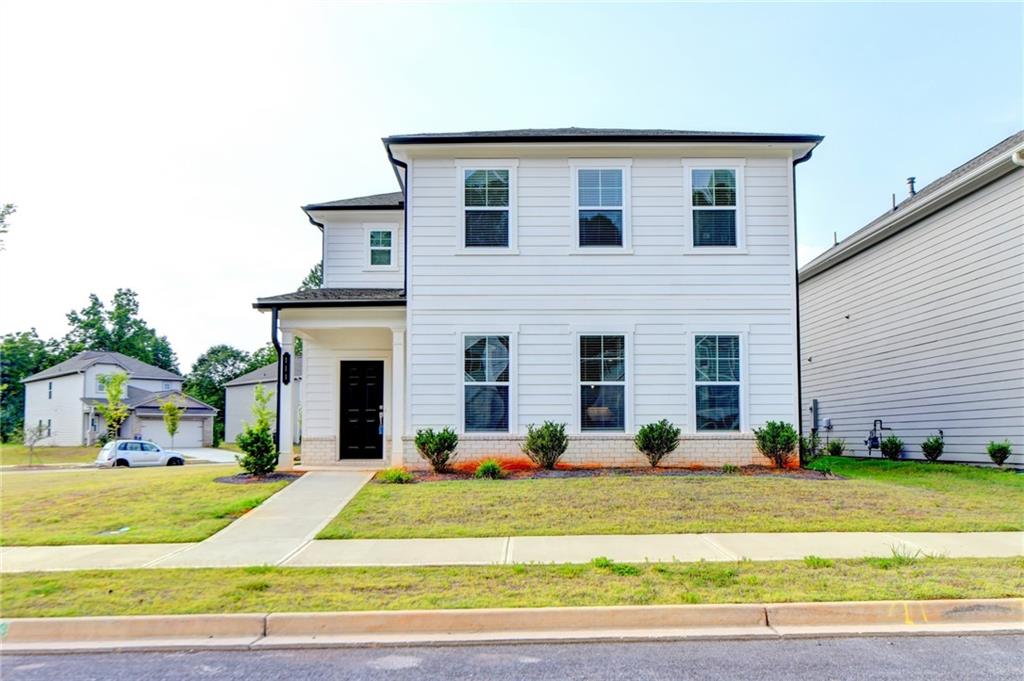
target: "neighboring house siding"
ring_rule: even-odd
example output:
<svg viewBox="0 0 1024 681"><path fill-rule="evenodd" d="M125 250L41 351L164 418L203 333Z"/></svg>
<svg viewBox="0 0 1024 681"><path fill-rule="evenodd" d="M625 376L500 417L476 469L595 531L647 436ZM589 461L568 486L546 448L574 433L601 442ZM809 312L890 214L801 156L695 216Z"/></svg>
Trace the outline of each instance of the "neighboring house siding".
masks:
<svg viewBox="0 0 1024 681"><path fill-rule="evenodd" d="M174 390L181 391L183 385L182 381L164 380L139 379L131 378L128 383L133 387L150 392L162 392L168 390Z"/></svg>
<svg viewBox="0 0 1024 681"><path fill-rule="evenodd" d="M579 431L576 332L624 333L631 338L632 350L627 369L632 414L626 414L627 434L643 424L666 417L690 432L694 413L692 333L741 332L744 337L745 432L771 418L796 422L795 292L791 205L791 169L789 157L747 158L744 169L746 253L696 254L685 252L688 207L681 156L624 149L615 156L631 157L632 253L601 254L572 252L577 233L569 158L518 157L518 254L484 255L459 252L461 185L454 159L414 159L411 172L410 221L412 267L408 316L408 390L406 431L461 423L462 363L460 333L499 332L516 336L518 370L512 378L517 404L509 422L512 434L524 434L528 424L550 420L569 423L569 432Z"/></svg>
<svg viewBox="0 0 1024 681"><path fill-rule="evenodd" d="M109 364L96 364L87 368L85 372L85 397L94 398L106 398L106 393L97 383L98 377L102 375L110 375L118 373L127 373L125 369L117 365ZM129 380L129 384L135 385ZM81 393L77 397L82 398Z"/></svg>
<svg viewBox="0 0 1024 681"><path fill-rule="evenodd" d="M317 214L324 225L323 243L324 247L324 286L340 288L402 288L403 282L402 211L361 212L354 215L348 212L330 213L324 211ZM368 232L372 229L393 230L391 250L392 266L387 268L369 266ZM325 215L330 215L330 222L325 219Z"/></svg>
<svg viewBox="0 0 1024 681"><path fill-rule="evenodd" d="M245 423L252 423L254 419L252 414L253 396L257 383L237 386L230 386L226 388L225 408L225 442L235 442L238 436L243 430ZM294 439L297 444L300 439L300 424L302 384L301 379L292 381L290 385L284 388L293 390L293 427ZM277 390L276 382L267 382L261 384L267 392L273 395ZM276 410L276 398L272 397L269 405L272 410ZM272 425L276 423L276 418L272 417L271 421Z"/></svg>
<svg viewBox="0 0 1024 681"><path fill-rule="evenodd" d="M863 440L878 417L906 442L906 450L913 458L921 458L920 442L942 428L946 444L943 461L990 462L984 450L988 441L1011 439L1016 453L1010 462L1024 463L1024 184L1024 170L1018 169L856 256L801 284L802 379L805 416L815 398L821 415L831 417L833 429L829 437L846 439L847 449L860 456L867 452ZM811 427L810 418L804 418L805 431Z"/></svg>
<svg viewBox="0 0 1024 681"><path fill-rule="evenodd" d="M83 442L83 405L82 401L83 375L76 373L55 378L30 382L25 384L25 427L35 426L41 421L45 428L48 418L51 423L51 436L38 443L45 446L80 446ZM48 385L52 380L52 399L48 399Z"/></svg>

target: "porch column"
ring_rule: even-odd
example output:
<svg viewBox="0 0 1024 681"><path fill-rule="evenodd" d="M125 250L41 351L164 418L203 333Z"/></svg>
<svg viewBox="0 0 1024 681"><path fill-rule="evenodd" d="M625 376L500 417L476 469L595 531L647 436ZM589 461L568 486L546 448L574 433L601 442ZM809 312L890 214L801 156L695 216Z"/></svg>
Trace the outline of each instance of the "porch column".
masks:
<svg viewBox="0 0 1024 681"><path fill-rule="evenodd" d="M389 415L391 426L391 466L402 466L404 462L403 442L404 420L405 348L404 329L392 329L393 338L392 343L392 360L391 411Z"/></svg>
<svg viewBox="0 0 1024 681"><path fill-rule="evenodd" d="M279 362L278 373L279 378L278 387L280 394L280 421L277 425L279 441L279 453L278 470L293 470L293 420L292 416L294 412L292 384L284 385L281 370L281 366ZM290 331L281 331L282 359L286 354L290 356L291 372L290 380L294 382L294 333Z"/></svg>

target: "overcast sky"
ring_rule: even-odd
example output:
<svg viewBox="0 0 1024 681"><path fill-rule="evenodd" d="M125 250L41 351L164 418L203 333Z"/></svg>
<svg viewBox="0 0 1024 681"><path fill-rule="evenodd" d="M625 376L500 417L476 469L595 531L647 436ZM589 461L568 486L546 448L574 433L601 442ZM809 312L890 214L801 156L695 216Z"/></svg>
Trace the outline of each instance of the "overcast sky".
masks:
<svg viewBox="0 0 1024 681"><path fill-rule="evenodd" d="M322 3L106 3L3 2L0 12L0 201L18 204L0 261L0 333L36 327L44 337L64 334L66 311L84 306L90 291L108 299L118 286L138 290L144 318L172 341L184 371L210 345L221 342L252 350L269 340L269 319L250 309L254 297L292 291L320 256L319 234L298 209L303 203L398 190L379 138L392 133L554 126L638 127L814 133L827 136L812 160L797 171L801 259L805 259L880 214L913 174L921 186L1022 128L1022 5L583 5L409 5Z"/></svg>

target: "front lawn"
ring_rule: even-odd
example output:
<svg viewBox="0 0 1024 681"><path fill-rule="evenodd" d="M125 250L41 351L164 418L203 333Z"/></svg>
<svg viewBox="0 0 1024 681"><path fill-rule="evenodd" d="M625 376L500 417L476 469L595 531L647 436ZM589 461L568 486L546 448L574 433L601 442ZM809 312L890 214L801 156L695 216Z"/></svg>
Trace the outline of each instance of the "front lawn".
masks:
<svg viewBox="0 0 1024 681"><path fill-rule="evenodd" d="M1000 531L1024 529L1024 476L1008 471L916 462L900 463L824 458L815 465L829 469L846 479L804 479L781 476L696 475L682 477L613 475L595 478L443 481L401 485L369 484L320 532L320 539L361 538L466 537L525 535L833 531Z"/></svg>
<svg viewBox="0 0 1024 681"><path fill-rule="evenodd" d="M36 447L32 457L31 465L48 464L72 464L89 463L95 460L99 447ZM29 464L29 448L21 444L0 444L0 466L23 466Z"/></svg>
<svg viewBox="0 0 1024 681"><path fill-rule="evenodd" d="M214 483L215 478L237 473L238 467L215 465L181 467L91 470L58 472L5 472L0 478L0 542L4 545L35 545L190 542L202 540L216 532L285 486L287 481L247 485Z"/></svg>
<svg viewBox="0 0 1024 681"><path fill-rule="evenodd" d="M5 574L0 611L3 617L377 610L456 608L528 607L913 599L1018 597L1024 594L1024 559L877 558L833 561L816 560L771 562L553 565L466 567L164 569Z"/></svg>

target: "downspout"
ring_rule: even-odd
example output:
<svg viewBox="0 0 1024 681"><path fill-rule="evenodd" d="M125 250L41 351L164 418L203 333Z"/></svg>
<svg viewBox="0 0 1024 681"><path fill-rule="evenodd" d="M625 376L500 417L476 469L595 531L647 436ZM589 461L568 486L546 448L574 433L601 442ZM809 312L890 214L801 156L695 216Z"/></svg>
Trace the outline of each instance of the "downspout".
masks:
<svg viewBox="0 0 1024 681"><path fill-rule="evenodd" d="M403 280L402 297L407 296L408 286L408 254L409 232L410 230L408 220L408 188L407 184L408 170L408 164L396 158L393 154L389 144L385 143L385 147L388 158L392 165L396 178L399 182L402 190L403 200ZM404 172L401 176L398 170L400 166Z"/></svg>
<svg viewBox="0 0 1024 681"><path fill-rule="evenodd" d="M797 415L797 432L803 437L802 421L803 417L802 386L802 366L800 324L800 308L798 246L797 229L796 166L809 160L813 153L813 147L806 154L799 158L793 160L792 166L791 183L793 212L794 252L795 299L796 345L797 364L796 369L798 410Z"/></svg>
<svg viewBox="0 0 1024 681"><path fill-rule="evenodd" d="M277 356L277 377L276 404L274 433L273 437L275 446L278 452L278 459L280 453L279 430L279 425L281 421L281 381L282 359L282 347L278 338L278 326L279 308L274 306L271 310L271 319L272 323L271 334L271 341L275 349Z"/></svg>

